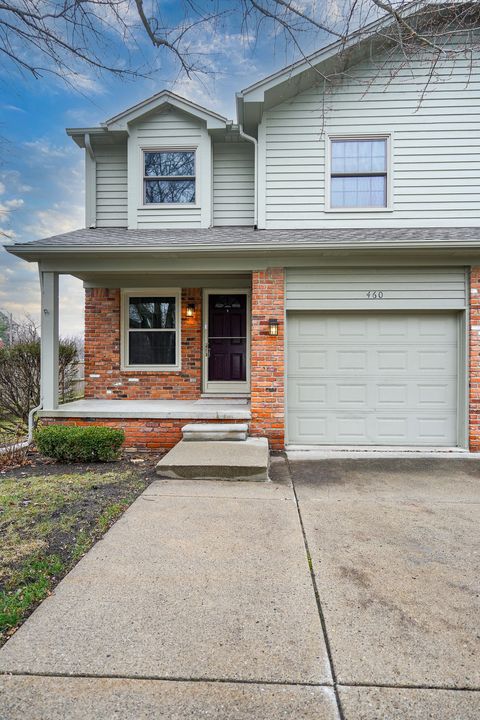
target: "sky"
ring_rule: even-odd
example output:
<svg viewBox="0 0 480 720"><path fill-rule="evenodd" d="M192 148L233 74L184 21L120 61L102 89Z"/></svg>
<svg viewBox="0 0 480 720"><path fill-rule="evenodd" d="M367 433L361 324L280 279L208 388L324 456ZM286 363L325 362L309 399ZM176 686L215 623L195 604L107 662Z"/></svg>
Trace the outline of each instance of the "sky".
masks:
<svg viewBox="0 0 480 720"><path fill-rule="evenodd" d="M0 66L0 217L1 243L26 242L84 227L84 154L65 133L65 127L83 127L95 125L142 100L166 88L235 120L234 93L295 59L295 51L274 35L271 27L265 26L258 38L248 31L240 32L237 20L198 27L191 41L193 50L201 56L209 73L190 78L180 75L178 65L170 54L157 52L148 44L141 30L135 36L134 46L126 49L116 38L108 40L123 66L156 67L149 77L126 81L110 75L94 73L83 65L75 68L77 75L68 75L66 84L60 77L47 74L38 79L18 72L12 65ZM39 286L37 265L13 257L0 248L0 310L11 312L17 321L26 314L39 321ZM60 332L62 336L81 336L83 329L83 289L80 280L65 276L60 280ZM170 8L169 21L176 22L175 1L162 3Z"/></svg>

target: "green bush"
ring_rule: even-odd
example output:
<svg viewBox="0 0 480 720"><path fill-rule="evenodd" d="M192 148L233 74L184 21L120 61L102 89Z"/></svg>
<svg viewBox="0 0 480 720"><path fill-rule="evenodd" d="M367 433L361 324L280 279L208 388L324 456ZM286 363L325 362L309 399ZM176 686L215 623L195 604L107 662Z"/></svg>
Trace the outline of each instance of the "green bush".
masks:
<svg viewBox="0 0 480 720"><path fill-rule="evenodd" d="M45 456L68 462L93 462L97 461L108 462L116 460L125 438L124 431L112 428L100 426L76 427L70 427L58 425L53 425L48 427L40 428L35 432L35 441L39 452Z"/></svg>

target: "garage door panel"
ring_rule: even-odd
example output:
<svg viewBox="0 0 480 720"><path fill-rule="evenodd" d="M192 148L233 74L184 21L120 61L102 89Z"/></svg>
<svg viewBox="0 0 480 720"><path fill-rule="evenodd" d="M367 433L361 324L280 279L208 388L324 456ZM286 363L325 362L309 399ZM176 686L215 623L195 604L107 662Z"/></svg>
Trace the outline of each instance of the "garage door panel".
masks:
<svg viewBox="0 0 480 720"><path fill-rule="evenodd" d="M290 443L342 445L457 445L457 317L452 313L433 314L413 313L402 315L391 313L372 314L313 313L290 313L288 323L288 434ZM316 319L321 321L322 333L313 336ZM290 339L303 334L305 339L300 343ZM308 331L303 333L304 317Z"/></svg>
<svg viewBox="0 0 480 720"><path fill-rule="evenodd" d="M327 408L336 411L353 411L358 408L373 412L385 412L392 409L414 412L418 410L429 412L438 410L449 413L455 412L457 397L457 385L455 377L446 382L432 382L426 383L414 380L384 383L373 380L366 382L354 381L344 382L332 377L310 380L290 378L287 387L289 409L301 411L313 407L323 410Z"/></svg>

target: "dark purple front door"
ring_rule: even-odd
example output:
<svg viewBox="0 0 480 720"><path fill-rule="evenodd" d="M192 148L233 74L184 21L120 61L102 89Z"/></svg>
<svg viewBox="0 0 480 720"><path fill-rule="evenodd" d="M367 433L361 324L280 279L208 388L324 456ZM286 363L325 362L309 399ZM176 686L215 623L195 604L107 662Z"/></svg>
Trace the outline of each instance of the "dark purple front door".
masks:
<svg viewBox="0 0 480 720"><path fill-rule="evenodd" d="M239 382L246 381L247 309L246 294L210 294L208 312L208 347L209 351L208 366L208 381L232 381Z"/></svg>

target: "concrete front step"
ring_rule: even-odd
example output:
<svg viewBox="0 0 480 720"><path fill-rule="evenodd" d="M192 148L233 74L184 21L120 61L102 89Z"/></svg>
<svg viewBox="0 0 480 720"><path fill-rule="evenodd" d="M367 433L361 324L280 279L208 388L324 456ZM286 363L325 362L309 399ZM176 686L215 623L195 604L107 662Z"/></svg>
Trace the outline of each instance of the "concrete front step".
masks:
<svg viewBox="0 0 480 720"><path fill-rule="evenodd" d="M157 474L165 478L184 479L268 481L269 451L267 438L249 438L242 442L234 441L206 441L190 442L182 440L160 460L156 467Z"/></svg>
<svg viewBox="0 0 480 720"><path fill-rule="evenodd" d="M190 442L191 441L245 441L247 438L248 428L248 424L244 423L191 423L182 427L183 440Z"/></svg>

